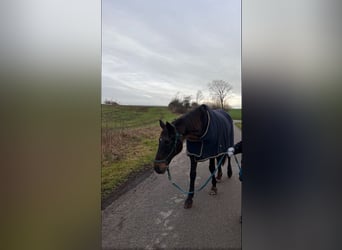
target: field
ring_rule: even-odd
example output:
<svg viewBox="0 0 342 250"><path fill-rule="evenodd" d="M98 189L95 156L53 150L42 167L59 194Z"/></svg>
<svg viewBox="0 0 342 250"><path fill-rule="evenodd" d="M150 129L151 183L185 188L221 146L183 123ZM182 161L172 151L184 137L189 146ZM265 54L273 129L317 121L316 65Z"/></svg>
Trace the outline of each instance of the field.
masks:
<svg viewBox="0 0 342 250"><path fill-rule="evenodd" d="M228 111L228 112L233 119L234 120L242 120L242 118L241 109L232 109Z"/></svg>
<svg viewBox="0 0 342 250"><path fill-rule="evenodd" d="M178 116L172 113L165 107L157 107L135 106L118 106L102 105L102 128L110 128L115 130L135 128L160 124L157 123L159 119L171 121Z"/></svg>
<svg viewBox="0 0 342 250"><path fill-rule="evenodd" d="M101 142L102 146L102 169L101 174L102 178L101 193L102 199L105 199L114 189L127 180L132 173L139 171L145 168L152 168L151 164L155 156L158 145L158 138L161 131L158 120L161 119L164 121L172 121L180 115L172 113L165 107L126 106L118 106L102 105L102 138ZM241 120L241 110L230 110L231 118Z"/></svg>

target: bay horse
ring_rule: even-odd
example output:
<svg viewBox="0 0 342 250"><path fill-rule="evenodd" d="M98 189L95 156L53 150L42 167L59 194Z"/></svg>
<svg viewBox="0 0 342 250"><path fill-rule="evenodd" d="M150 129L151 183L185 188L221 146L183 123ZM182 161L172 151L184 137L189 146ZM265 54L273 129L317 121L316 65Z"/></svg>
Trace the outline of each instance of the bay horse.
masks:
<svg viewBox="0 0 342 250"><path fill-rule="evenodd" d="M194 191L194 186L196 175L197 162L202 161L209 160L209 169L212 174L215 170L215 158L217 162L221 161L223 166L226 157L228 157L228 161L227 174L229 178L232 176L232 170L230 158L226 154L228 148L234 146L233 122L231 117L223 110L212 110L206 105L201 105L170 123L159 120L160 126L162 129L159 139L159 147L154 162L154 171L159 174L164 174L173 158L182 151L184 139L186 140L187 148L187 155L189 156L191 164L190 171L190 183L189 192L183 208L191 208L193 203ZM215 195L217 191L216 185L217 181L221 179L222 173L221 165L218 169L217 177L212 176L212 185L210 194Z"/></svg>

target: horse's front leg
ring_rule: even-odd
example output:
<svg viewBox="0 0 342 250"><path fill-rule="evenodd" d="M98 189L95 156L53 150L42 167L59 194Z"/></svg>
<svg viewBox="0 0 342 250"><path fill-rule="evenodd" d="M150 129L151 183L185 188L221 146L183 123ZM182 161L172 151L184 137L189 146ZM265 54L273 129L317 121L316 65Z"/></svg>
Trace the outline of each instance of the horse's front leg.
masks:
<svg viewBox="0 0 342 250"><path fill-rule="evenodd" d="M216 179L217 182L221 182L222 176L222 167L220 167L222 166L218 167Z"/></svg>
<svg viewBox="0 0 342 250"><path fill-rule="evenodd" d="M211 195L215 195L217 194L216 179L214 174L212 177L212 186L211 190L209 194ZM210 158L209 169L212 175L215 170L215 158L212 158L211 160Z"/></svg>
<svg viewBox="0 0 342 250"><path fill-rule="evenodd" d="M221 161L221 163L219 167L218 167L216 179L217 182L220 182L223 174L222 173L222 167L225 163L226 156L220 156L223 157L222 161L221 158L219 156L217 159L217 165L220 161L220 159Z"/></svg>
<svg viewBox="0 0 342 250"><path fill-rule="evenodd" d="M187 198L185 201L184 208L187 209L192 207L194 192L195 181L196 177L196 173L197 163L194 158L195 157L190 157L191 164L190 175L190 184L189 193Z"/></svg>

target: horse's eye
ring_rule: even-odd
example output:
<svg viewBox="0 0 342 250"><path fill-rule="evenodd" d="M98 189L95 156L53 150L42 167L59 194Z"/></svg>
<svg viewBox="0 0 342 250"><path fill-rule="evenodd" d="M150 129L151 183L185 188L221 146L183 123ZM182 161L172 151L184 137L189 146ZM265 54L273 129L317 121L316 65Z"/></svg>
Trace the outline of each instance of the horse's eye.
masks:
<svg viewBox="0 0 342 250"><path fill-rule="evenodd" d="M170 144L170 140L161 138L159 138L159 142L161 143L164 142L166 144Z"/></svg>

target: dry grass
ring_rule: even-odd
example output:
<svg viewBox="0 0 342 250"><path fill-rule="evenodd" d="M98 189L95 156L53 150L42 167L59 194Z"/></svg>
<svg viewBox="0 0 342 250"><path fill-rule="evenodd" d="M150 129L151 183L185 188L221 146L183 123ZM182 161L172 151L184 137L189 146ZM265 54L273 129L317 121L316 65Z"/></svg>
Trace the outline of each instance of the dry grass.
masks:
<svg viewBox="0 0 342 250"><path fill-rule="evenodd" d="M136 171L138 171L147 165L151 164L157 149L158 139L160 132L159 126L149 126L151 127L140 128L136 128L118 131L103 129L102 134L102 199L106 198L116 187L127 180L129 175Z"/></svg>
<svg viewBox="0 0 342 250"><path fill-rule="evenodd" d="M116 161L122 160L132 155L136 155L138 150L134 150L140 145L142 141L146 140L157 140L159 135L160 131L157 127L148 127L144 128L136 128L124 130L116 131L112 129L102 129L102 166L106 166Z"/></svg>

